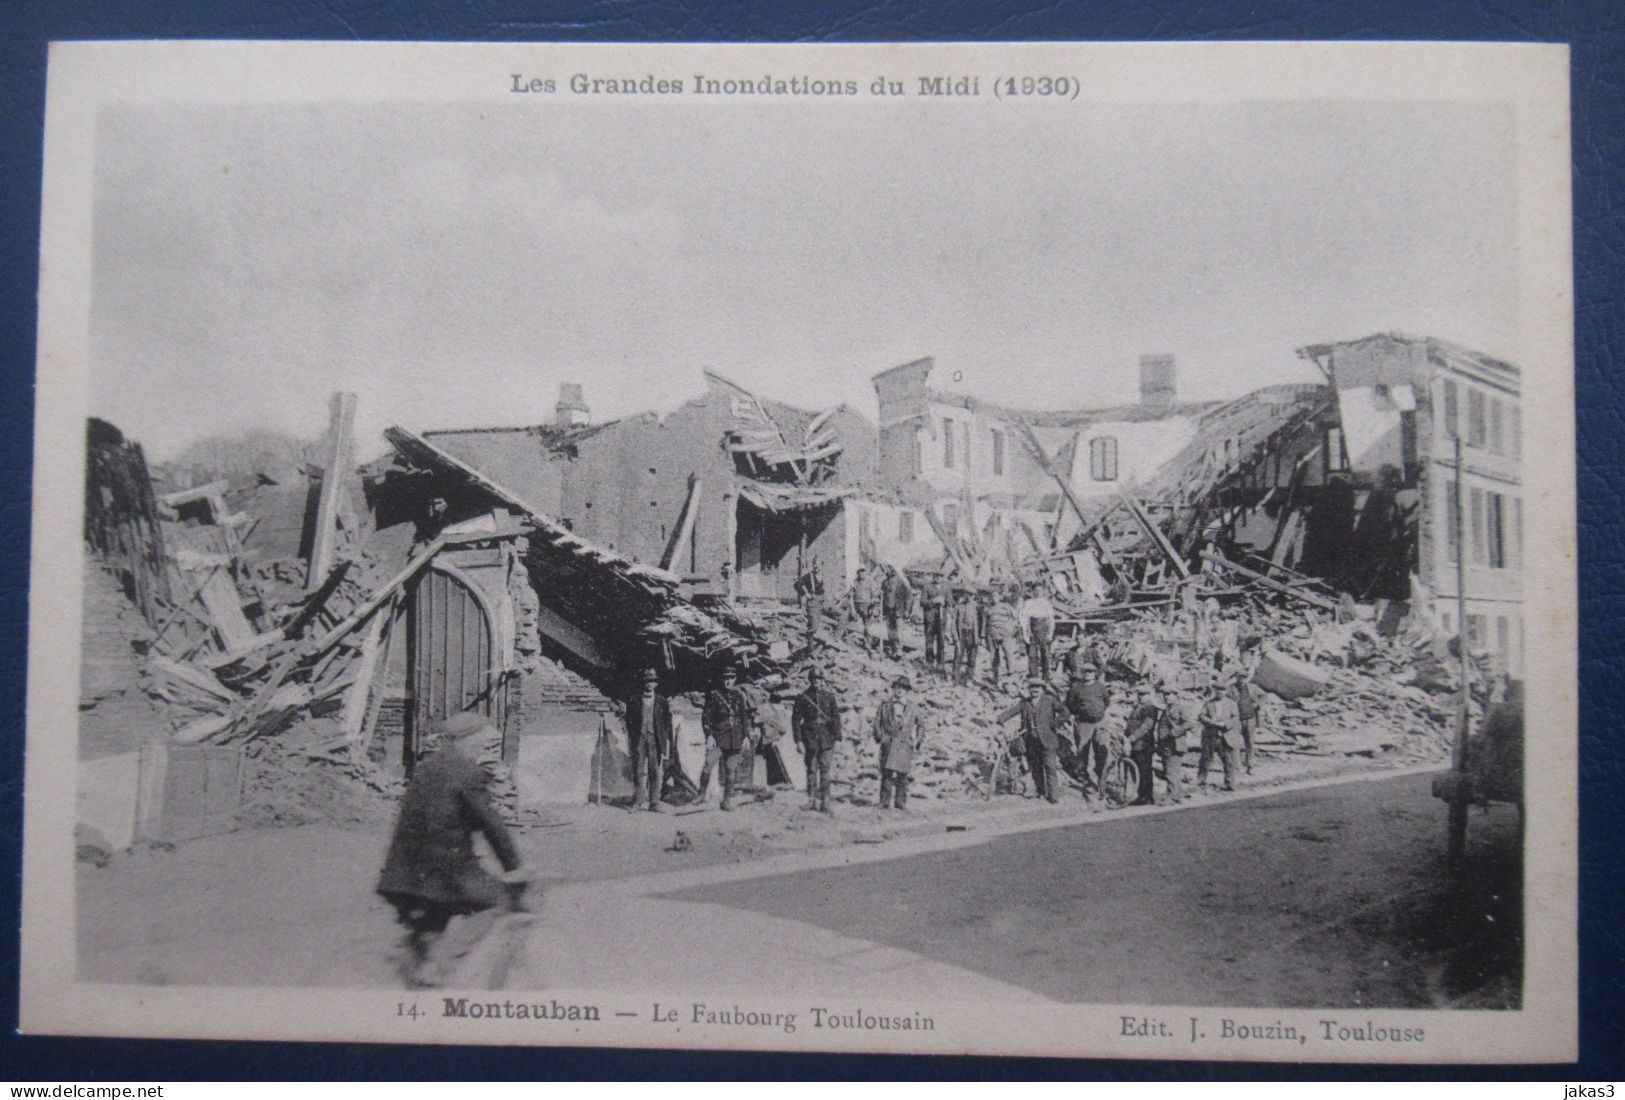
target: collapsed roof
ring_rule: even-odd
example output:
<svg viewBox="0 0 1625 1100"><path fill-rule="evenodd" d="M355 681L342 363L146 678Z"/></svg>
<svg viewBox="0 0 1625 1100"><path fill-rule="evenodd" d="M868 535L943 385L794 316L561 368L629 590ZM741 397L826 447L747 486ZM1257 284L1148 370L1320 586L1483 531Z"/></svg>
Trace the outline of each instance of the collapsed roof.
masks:
<svg viewBox="0 0 1625 1100"><path fill-rule="evenodd" d="M722 609L704 612L683 599L680 578L665 569L635 562L586 540L477 470L406 429L392 426L384 434L399 455L412 466L460 481L473 491L519 514L529 541L529 566L543 607L591 638L593 649L575 654L590 663L630 664L648 661L658 651L680 680L701 680L718 666L731 665L752 673L768 673L775 667L763 652L758 628L748 620Z"/></svg>

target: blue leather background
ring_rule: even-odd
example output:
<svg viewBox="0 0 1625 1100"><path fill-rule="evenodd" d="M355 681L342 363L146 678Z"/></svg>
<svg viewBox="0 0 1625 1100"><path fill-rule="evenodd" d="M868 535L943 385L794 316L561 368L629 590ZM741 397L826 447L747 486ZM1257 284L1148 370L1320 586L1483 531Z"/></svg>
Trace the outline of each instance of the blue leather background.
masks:
<svg viewBox="0 0 1625 1100"><path fill-rule="evenodd" d="M1625 760L1618 731L1622 708L1620 610L1625 599L1624 432L1617 358L1625 333L1625 191L1623 179L1625 44L1619 0L1515 0L1418 4L1411 0L1106 0L1094 3L883 0L809 4L775 0L530 3L363 0L137 0L130 2L0 0L0 363L6 399L0 402L0 872L0 1080L37 1081L235 1079L695 1077L750 1078L1225 1078L1507 1076L1582 1081L1625 1077L1620 1049L1625 913L1619 866ZM813 41L1099 39L1466 39L1565 41L1572 43L1581 581L1581 1066L1565 1070L1329 1069L1211 1064L686 1054L176 1042L25 1039L16 1037L21 783L40 163L46 43L52 39L153 37L472 40ZM1532 715L1530 736L1540 737L1539 715Z"/></svg>

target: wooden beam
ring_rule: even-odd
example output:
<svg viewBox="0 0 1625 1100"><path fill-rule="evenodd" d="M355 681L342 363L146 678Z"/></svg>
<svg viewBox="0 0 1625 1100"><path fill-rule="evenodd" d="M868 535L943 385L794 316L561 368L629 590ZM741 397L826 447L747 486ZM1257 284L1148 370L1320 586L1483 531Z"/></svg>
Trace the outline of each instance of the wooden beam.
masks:
<svg viewBox="0 0 1625 1100"><path fill-rule="evenodd" d="M361 739L369 709L372 685L378 664L383 633L391 618L389 613L374 616L367 629L354 672L355 678L345 691L340 725L346 744L352 752Z"/></svg>
<svg viewBox="0 0 1625 1100"><path fill-rule="evenodd" d="M1173 566L1182 579L1190 577L1190 571L1188 566L1156 525L1145 513L1142 507L1125 492L1120 489L1120 496L1130 513L1158 549Z"/></svg>
<svg viewBox="0 0 1625 1100"><path fill-rule="evenodd" d="M1076 497L1068 481L1057 471L1029 423L1025 419L1017 418L1016 423L1022 433L1023 440L1043 471L1055 480L1067 501L1071 504L1081 523L1087 526L1089 521L1080 501Z"/></svg>
<svg viewBox="0 0 1625 1100"><path fill-rule="evenodd" d="M689 480L689 489L680 518L678 527L662 559L662 568L675 572L676 559L693 531L703 488L703 479L691 474Z"/></svg>
<svg viewBox="0 0 1625 1100"><path fill-rule="evenodd" d="M332 568L337 538L337 514L351 455L356 402L355 394L340 391L334 393L331 399L331 418L326 448L326 458L318 504L311 554L307 568L306 591L313 591L321 585Z"/></svg>
<svg viewBox="0 0 1625 1100"><path fill-rule="evenodd" d="M221 639L223 649L228 652L241 650L253 645L257 637L256 633L243 612L240 594L230 579L217 569L212 569L198 591L198 595Z"/></svg>
<svg viewBox="0 0 1625 1100"><path fill-rule="evenodd" d="M442 535L431 542L397 574L378 588L368 600L355 609L344 619L319 638L309 649L310 656L318 656L354 629L380 607L393 593L418 572L446 545L446 539Z"/></svg>
<svg viewBox="0 0 1625 1100"><path fill-rule="evenodd" d="M582 660L599 668L609 668L613 663L612 659L590 635L547 606L539 606L536 623L541 632Z"/></svg>
<svg viewBox="0 0 1625 1100"><path fill-rule="evenodd" d="M960 552L956 539L950 537L943 528L932 507L928 505L921 509L930 527L943 546L948 557L956 567L962 570L968 578L973 570Z"/></svg>
<svg viewBox="0 0 1625 1100"><path fill-rule="evenodd" d="M1227 569L1258 583L1265 587L1318 608L1334 612L1338 610L1337 602L1297 587L1282 582L1229 560L1216 550L1208 549L1202 554L1205 559L1223 569Z"/></svg>

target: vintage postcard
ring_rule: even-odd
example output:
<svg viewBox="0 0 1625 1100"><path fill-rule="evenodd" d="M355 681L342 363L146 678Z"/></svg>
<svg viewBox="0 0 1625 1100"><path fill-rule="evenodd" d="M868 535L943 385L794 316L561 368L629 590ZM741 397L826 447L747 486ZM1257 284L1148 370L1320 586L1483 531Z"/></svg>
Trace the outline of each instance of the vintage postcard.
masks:
<svg viewBox="0 0 1625 1100"><path fill-rule="evenodd" d="M89 42L52 47L47 107L28 717L22 1028L37 1034L1308 1061L1558 1062L1576 1054L1576 651L1568 56L1564 46L1412 43L632 46Z"/></svg>

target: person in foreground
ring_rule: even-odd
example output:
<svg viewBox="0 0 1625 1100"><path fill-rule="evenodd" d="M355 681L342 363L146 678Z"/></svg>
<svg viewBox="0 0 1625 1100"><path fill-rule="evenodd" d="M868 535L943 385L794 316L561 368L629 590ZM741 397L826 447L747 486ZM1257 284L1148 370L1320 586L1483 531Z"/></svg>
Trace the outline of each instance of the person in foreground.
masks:
<svg viewBox="0 0 1625 1100"><path fill-rule="evenodd" d="M403 801L376 891L391 903L408 931L401 974L410 988L429 988L447 981L452 967L480 942L503 912L520 909L528 877L508 830L491 803L486 790L487 776L477 759L483 741L497 732L487 717L467 712L448 717L440 726L441 745L415 767ZM499 878L486 869L476 854L472 837L483 834L505 871Z"/></svg>

